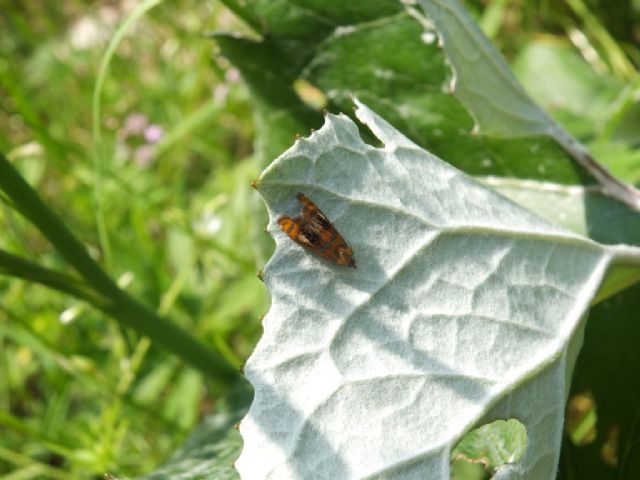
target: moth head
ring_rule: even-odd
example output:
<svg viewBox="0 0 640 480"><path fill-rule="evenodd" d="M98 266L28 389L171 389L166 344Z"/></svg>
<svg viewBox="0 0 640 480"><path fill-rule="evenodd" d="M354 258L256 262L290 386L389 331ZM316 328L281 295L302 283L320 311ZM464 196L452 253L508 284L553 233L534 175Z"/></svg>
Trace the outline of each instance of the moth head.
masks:
<svg viewBox="0 0 640 480"><path fill-rule="evenodd" d="M336 262L340 265L347 265L356 268L356 263L354 258L352 249L347 245L341 245L336 248L337 257Z"/></svg>

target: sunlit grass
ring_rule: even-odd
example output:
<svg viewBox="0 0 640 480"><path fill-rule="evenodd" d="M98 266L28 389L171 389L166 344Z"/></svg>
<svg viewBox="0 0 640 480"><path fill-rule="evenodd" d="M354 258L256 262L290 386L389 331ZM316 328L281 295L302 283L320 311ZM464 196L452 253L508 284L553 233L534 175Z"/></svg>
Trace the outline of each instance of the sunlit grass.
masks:
<svg viewBox="0 0 640 480"><path fill-rule="evenodd" d="M49 20L37 17L36 4L9 12L1 41L0 88L9 94L0 98L0 147L101 263L105 260L95 220L95 189L99 189L105 228L111 247L110 273L131 293L162 314L170 313L173 319L207 343L217 346L233 364L242 364L260 334L258 317L268 308L268 296L255 274L269 255L270 241L260 232L266 219L249 184L261 168L251 157L252 128L246 92L228 66L215 64L213 43L203 36L206 31L224 26L233 18L219 7L186 1L158 6L139 20L116 48L104 76L99 121L102 168L94 168L92 101L98 66L117 26L126 20L134 4L93 6L76 4ZM24 478L86 478L106 472L133 475L149 471L169 453L215 402L218 390L194 370L77 300L26 282L0 277L3 300L0 310L0 378L0 427L3 431L0 454L0 475L11 472ZM41 236L6 205L0 214L0 247L49 267L69 269Z"/></svg>

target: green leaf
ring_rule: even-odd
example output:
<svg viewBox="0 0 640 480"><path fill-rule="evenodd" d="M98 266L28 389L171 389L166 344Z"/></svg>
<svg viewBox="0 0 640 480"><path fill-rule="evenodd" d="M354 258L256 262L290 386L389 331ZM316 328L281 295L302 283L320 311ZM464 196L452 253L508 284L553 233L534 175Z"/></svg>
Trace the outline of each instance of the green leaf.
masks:
<svg viewBox="0 0 640 480"><path fill-rule="evenodd" d="M605 119L622 86L615 78L598 75L588 63L578 54L573 46L556 39L537 39L524 46L513 65L514 71L528 93L560 122L575 135L588 134L594 131L594 125L600 125Z"/></svg>
<svg viewBox="0 0 640 480"><path fill-rule="evenodd" d="M223 51L245 74L256 98L285 98L276 92L287 89L287 100L277 107L270 108L258 100L260 125L266 125L262 137L267 159L293 135L318 126L288 114L283 105L303 103L292 96L291 84L298 78L303 78L326 93L329 108L349 112L351 94L363 100L418 144L470 174L552 181L556 183L594 184L593 177L584 169L578 167L549 135L552 130L562 144L568 144L605 185L601 191L609 195L614 192L629 205L635 204L633 193L607 176L586 153L530 100L511 72L500 54L481 33L471 18L457 2L422 2L433 18L428 20L413 7L399 8L382 1L362 7L363 2L336 3L320 1L276 0L266 3L260 0L247 0L257 18L264 38L259 42L229 37L241 45L249 43L253 48L228 49L222 42ZM553 60L542 81L530 86L561 91L570 108L567 114L581 119L576 131L584 133L586 118L598 118L611 100L617 85L597 76L567 48L552 48L534 44L521 55L519 69L528 72L541 70L538 63L549 57ZM615 173L632 182L637 178L637 155L606 143L595 150ZM475 109L502 127L502 138L483 135L487 131L480 128L480 135L470 135L474 123L468 112ZM520 115L534 110L535 126L527 137L519 137L522 124L511 119L513 109ZM455 97L445 91L451 72L451 64L466 75L457 78ZM467 91L487 98L485 102L460 102L456 96ZM434 22L444 39L444 50L437 45ZM578 73L562 75L564 63ZM597 102L588 102L592 92L598 92ZM304 16L304 29L293 23ZM621 241L631 244L633 239L623 237ZM287 118L292 125L281 126ZM265 59L276 62L270 67Z"/></svg>
<svg viewBox="0 0 640 480"><path fill-rule="evenodd" d="M281 51L269 42L259 42L234 35L216 33L214 36L223 54L232 60L242 73L244 79L251 88L255 102L257 138L256 150L263 164L280 154L291 142L296 134L306 133L310 128L318 128L321 124L322 118L320 114L302 102L293 89L293 84L297 73L282 55Z"/></svg>
<svg viewBox="0 0 640 480"><path fill-rule="evenodd" d="M636 210L640 210L640 191L614 177L593 158L588 150L556 123L539 107L532 101L511 71L504 58L484 35L480 29L458 0L418 0L435 24L442 38L443 45L454 71L451 90L477 119L475 130L491 135L502 136L507 138L538 135L547 136L560 146L591 176L601 185L604 193L630 206Z"/></svg>
<svg viewBox="0 0 640 480"><path fill-rule="evenodd" d="M593 397L597 417L594 440L582 446L573 445L568 440L560 466L560 479L598 478L603 479L627 479L640 478L640 446L638 439L640 424L638 409L640 402L640 391L637 386L637 373L640 369L640 326L637 315L640 308L640 286L636 285L593 308L585 332L584 346L577 363L570 394L590 393ZM607 444L611 445L611 450L606 451Z"/></svg>
<svg viewBox="0 0 640 480"><path fill-rule="evenodd" d="M482 32L477 24L458 0L419 0L419 3L435 24L442 39L442 44L454 70L451 89L478 121L477 129L485 134L509 137L519 136L546 135L554 125L553 121L532 101L511 71L504 58Z"/></svg>
<svg viewBox="0 0 640 480"><path fill-rule="evenodd" d="M220 402L215 411L207 416L190 435L181 448L177 450L165 464L154 472L138 478L138 480L170 480L178 478L228 480L236 480L238 475L232 464L238 456L242 445L242 441L234 426L245 413L251 398L251 391L246 382L242 381L235 384L228 395Z"/></svg>
<svg viewBox="0 0 640 480"><path fill-rule="evenodd" d="M348 117L328 115L323 129L299 141L262 173L257 186L266 201L271 220L269 229L276 239L276 252L265 269L264 279L272 295L272 307L264 321L264 334L244 370L256 392L253 405L240 426L245 445L237 466L243 478L449 478L449 458L454 444L470 428L498 419L518 418L527 429L528 449L520 461L500 468L495 478L554 478L560 450L564 404L574 361L580 346L584 315L612 259L639 265L638 250L604 246L556 226L506 200L412 143L358 101L357 116L383 144L379 149L364 143L356 126ZM297 214L296 192L306 193L327 215L353 247L359 269L341 267L314 256L291 241L274 222L279 216Z"/></svg>
<svg viewBox="0 0 640 480"><path fill-rule="evenodd" d="M640 185L640 149L633 146L640 144L640 108L638 108L636 118L630 118L628 122L624 121L624 126L633 128L633 137L629 139L629 145L618 141L614 142L597 142L589 145L591 151L617 176L635 185Z"/></svg>
<svg viewBox="0 0 640 480"><path fill-rule="evenodd" d="M461 441L454 449L452 455L452 461L465 461L482 465L491 473L495 472L496 468L507 463L514 463L520 460L525 450L527 441L525 428L521 423L514 419L506 421L499 420L483 426L467 433ZM452 463L452 471L454 466Z"/></svg>
<svg viewBox="0 0 640 480"><path fill-rule="evenodd" d="M581 171L553 140L543 135L533 135L521 138L499 138L471 134L475 123L465 105L447 91L451 75L449 60L440 47L432 24L425 25L419 13L395 0L337 2L322 0L246 0L246 9L260 28L262 39L258 41L233 35L215 35L222 52L239 68L254 94L258 116L258 152L268 159L273 158L283 150L295 133L305 134L310 128L319 129L319 122L301 99L294 96L292 86L296 79L304 79L325 93L330 111L351 112L351 95L361 98L415 142L468 173L545 179L561 183L582 183L593 179Z"/></svg>

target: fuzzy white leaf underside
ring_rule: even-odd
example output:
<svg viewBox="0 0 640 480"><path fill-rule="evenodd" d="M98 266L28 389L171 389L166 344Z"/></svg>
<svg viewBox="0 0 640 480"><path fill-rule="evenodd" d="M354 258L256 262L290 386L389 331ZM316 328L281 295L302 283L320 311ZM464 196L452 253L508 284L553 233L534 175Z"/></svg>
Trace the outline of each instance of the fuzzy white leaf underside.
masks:
<svg viewBox="0 0 640 480"><path fill-rule="evenodd" d="M514 204L413 144L357 100L357 116L383 144L381 148L364 143L355 124L345 115L327 115L324 127L306 139L301 139L267 168L257 184L270 212L269 230L276 240L276 251L262 275L272 295L272 306L264 321L264 334L244 370L255 389L255 400L240 427L245 446L236 466L243 479L449 479L449 452L469 428L497 418L518 418L527 428L528 447L521 461L501 467L495 479L555 479L561 439L564 404L570 373L581 342L581 320L612 256L601 245L553 225ZM354 248L358 269L331 264L294 244L274 223L279 216L297 214L296 193L303 192L319 206Z"/></svg>

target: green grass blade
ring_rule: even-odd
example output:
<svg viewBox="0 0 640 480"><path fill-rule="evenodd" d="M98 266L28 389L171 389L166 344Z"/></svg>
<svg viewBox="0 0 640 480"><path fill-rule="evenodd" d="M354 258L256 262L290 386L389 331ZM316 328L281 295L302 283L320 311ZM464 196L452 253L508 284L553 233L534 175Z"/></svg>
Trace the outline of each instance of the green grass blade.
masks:
<svg viewBox="0 0 640 480"><path fill-rule="evenodd" d="M94 161L93 165L94 171L94 195L96 222L100 244L103 254L107 271L111 269L111 251L102 203L102 183L106 170L106 146L103 141L101 124L102 110L101 100L104 84L112 58L118 46L128 32L139 19L148 11L159 4L163 0L145 0L135 7L131 13L119 27L114 34L102 58L98 72L93 93L92 106L92 127L94 151Z"/></svg>
<svg viewBox="0 0 640 480"><path fill-rule="evenodd" d="M23 279L33 283L38 283L59 291L87 301L96 306L104 303L104 299L97 295L96 292L80 280L62 272L57 272L46 268L27 260L0 249L0 274L7 275Z"/></svg>
<svg viewBox="0 0 640 480"><path fill-rule="evenodd" d="M89 286L105 298L105 303L94 303L95 306L111 316L124 326L130 327L177 355L186 362L201 370L211 378L226 383L238 377L239 373L219 352L203 344L189 333L131 297L119 288L90 256L82 244L59 218L24 180L4 155L0 154L0 187L13 203L17 211L34 224L59 252L78 272ZM11 258L15 267L16 258Z"/></svg>

